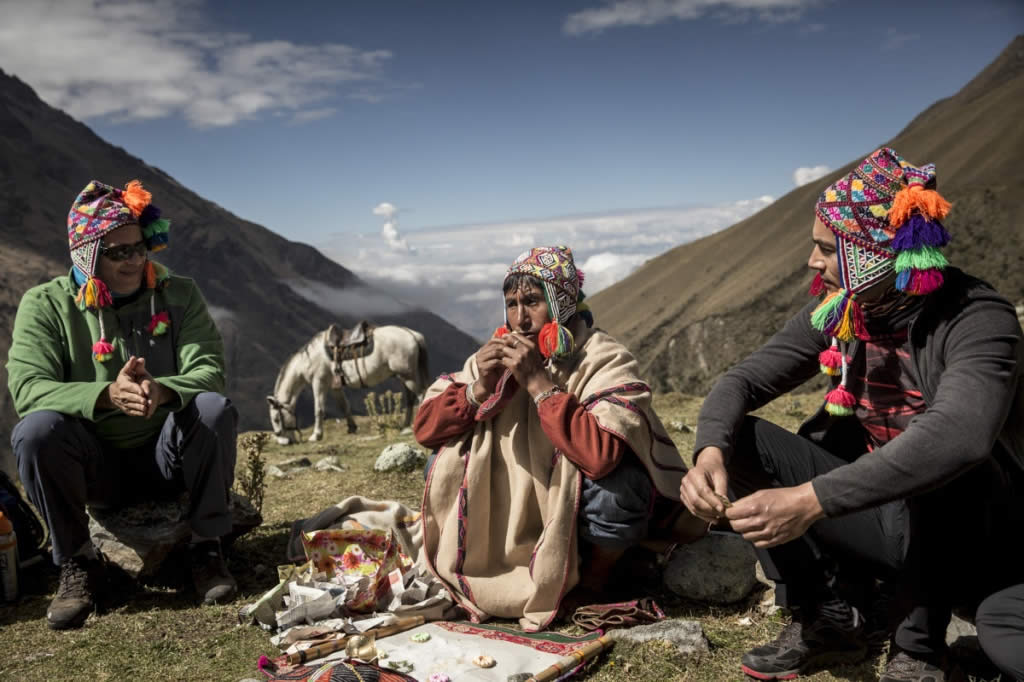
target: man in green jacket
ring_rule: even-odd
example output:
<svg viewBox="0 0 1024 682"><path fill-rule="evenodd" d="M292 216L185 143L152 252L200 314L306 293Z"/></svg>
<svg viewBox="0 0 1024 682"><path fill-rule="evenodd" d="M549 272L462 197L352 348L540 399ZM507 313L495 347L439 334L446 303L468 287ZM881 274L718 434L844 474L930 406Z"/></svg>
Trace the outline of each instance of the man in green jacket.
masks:
<svg viewBox="0 0 1024 682"><path fill-rule="evenodd" d="M1014 545L1024 530L1024 343L1014 307L985 283L948 266L940 250L950 239L940 221L951 207L935 190L935 166L915 167L889 148L877 151L823 192L816 205L809 267L818 272L812 291L825 299L811 302L768 342L721 378L705 401L698 422L695 465L683 480L681 497L694 514L708 521L723 519L754 544L767 574L776 582L776 602L789 608L794 619L775 640L745 653L740 664L747 675L761 679L791 679L819 665L862 660L889 628L864 616L873 612L864 596L877 576L896 586L902 605L882 682L943 682L952 671L944 640L953 607L966 607L975 614L981 646L1008 677L1024 678L1024 586ZM833 378L822 408L794 434L748 413L813 378L820 371Z"/></svg>
<svg viewBox="0 0 1024 682"><path fill-rule="evenodd" d="M26 493L49 525L55 564L60 566L60 584L47 612L48 625L53 629L79 628L93 610L104 581L103 564L90 540L86 504L115 505L182 491L188 491L192 576L199 595L207 604L231 599L238 589L221 552L219 538L230 531L229 491L235 466L237 411L224 396L223 343L194 280L174 276L148 256L166 245L169 225L137 180L122 190L93 180L75 199L67 219L72 271L26 291L17 312L7 366L10 392L21 420L12 433L12 443Z"/></svg>

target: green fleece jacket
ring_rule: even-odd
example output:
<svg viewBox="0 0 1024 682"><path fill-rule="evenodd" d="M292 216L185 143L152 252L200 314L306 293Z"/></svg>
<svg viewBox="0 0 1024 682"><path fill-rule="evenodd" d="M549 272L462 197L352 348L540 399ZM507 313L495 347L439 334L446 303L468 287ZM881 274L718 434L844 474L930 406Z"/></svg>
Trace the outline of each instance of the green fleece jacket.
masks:
<svg viewBox="0 0 1024 682"><path fill-rule="evenodd" d="M74 300L78 290L70 273L32 288L23 295L17 312L7 366L9 388L19 417L42 410L51 410L94 422L97 436L113 447L130 448L146 442L160 431L169 412L182 409L200 392L224 390L224 345L195 281L174 275L160 291L144 290L137 298L116 308L109 307L99 311L81 311ZM145 358L145 367L158 382L175 393L177 397L159 408L152 418L127 416L119 410L96 409L97 400L132 355ZM116 350L105 363L95 360L91 345L100 338L99 317L102 313L106 337ZM170 325L165 333L154 337L147 330L153 311L169 313Z"/></svg>

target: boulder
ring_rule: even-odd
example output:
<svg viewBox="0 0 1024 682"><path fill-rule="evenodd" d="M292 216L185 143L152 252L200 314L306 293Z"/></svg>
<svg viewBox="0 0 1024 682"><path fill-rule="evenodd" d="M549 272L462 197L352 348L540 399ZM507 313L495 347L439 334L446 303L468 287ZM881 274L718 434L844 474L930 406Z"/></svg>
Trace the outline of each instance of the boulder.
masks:
<svg viewBox="0 0 1024 682"><path fill-rule="evenodd" d="M641 625L630 628L610 630L609 634L613 640L641 643L653 640L662 640L667 641L675 646L680 654L685 657L700 657L709 652L709 645L699 621L679 619L670 619L654 623Z"/></svg>
<svg viewBox="0 0 1024 682"><path fill-rule="evenodd" d="M420 450L403 443L396 443L386 447L379 456L374 465L374 472L387 472L391 471L410 472L423 468L427 460L426 454Z"/></svg>
<svg viewBox="0 0 1024 682"><path fill-rule="evenodd" d="M155 575L166 558L174 551L185 546L191 537L191 530L186 518L188 503L187 494L176 500L149 502L113 509L89 508L89 528L93 544L109 561L133 578ZM227 544L261 524L262 517L245 497L231 491L232 531L222 540Z"/></svg>
<svg viewBox="0 0 1024 682"><path fill-rule="evenodd" d="M664 570L663 577L666 586L676 594L691 600L720 604L732 603L747 597L758 583L756 575L756 554L751 544L736 534L713 532L696 542L678 547L673 553Z"/></svg>

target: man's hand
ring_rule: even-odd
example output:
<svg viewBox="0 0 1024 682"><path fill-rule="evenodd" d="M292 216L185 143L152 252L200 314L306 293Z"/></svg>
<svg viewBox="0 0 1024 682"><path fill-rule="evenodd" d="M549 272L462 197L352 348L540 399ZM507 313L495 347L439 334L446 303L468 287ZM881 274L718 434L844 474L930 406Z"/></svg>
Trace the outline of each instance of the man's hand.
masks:
<svg viewBox="0 0 1024 682"><path fill-rule="evenodd" d="M145 368L145 358L138 358L134 368L134 374L141 388L146 399L146 410L144 415L147 419L152 417L158 407L171 399L173 394L165 387L154 379Z"/></svg>
<svg viewBox="0 0 1024 682"><path fill-rule="evenodd" d="M501 376L505 370L502 360L503 339L495 337L485 343L476 354L476 363L479 375L475 383L475 398L481 403L493 393Z"/></svg>
<svg viewBox="0 0 1024 682"><path fill-rule="evenodd" d="M726 514L728 477L724 462L724 455L720 448L709 445L698 453L695 466L687 472L681 482L680 489L681 499L691 513L705 521L713 523Z"/></svg>
<svg viewBox="0 0 1024 682"><path fill-rule="evenodd" d="M550 390L555 386L544 366L544 360L535 341L525 335L517 334L508 334L500 339L504 344L502 351L502 366L511 371L520 386L526 390L532 396L536 396L545 391Z"/></svg>
<svg viewBox="0 0 1024 682"><path fill-rule="evenodd" d="M130 416L146 416L148 408L146 394L143 388L136 380L140 359L132 356L120 370L114 382L108 385L98 401L98 407L117 409Z"/></svg>
<svg viewBox="0 0 1024 682"><path fill-rule="evenodd" d="M759 548L770 548L793 540L803 535L811 524L825 516L811 483L809 482L793 487L763 489L736 501L725 513L735 531Z"/></svg>

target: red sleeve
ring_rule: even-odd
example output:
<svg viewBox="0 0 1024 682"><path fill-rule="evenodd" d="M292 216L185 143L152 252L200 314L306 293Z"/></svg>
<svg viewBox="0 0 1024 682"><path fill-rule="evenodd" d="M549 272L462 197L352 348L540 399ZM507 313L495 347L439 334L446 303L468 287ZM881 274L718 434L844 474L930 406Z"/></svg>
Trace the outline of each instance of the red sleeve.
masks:
<svg viewBox="0 0 1024 682"><path fill-rule="evenodd" d="M417 410L413 425L414 438L423 446L433 449L440 447L453 438L463 434L474 426L474 419L477 408L469 402L466 396L466 384L454 382L440 394L422 403Z"/></svg>
<svg viewBox="0 0 1024 682"><path fill-rule="evenodd" d="M601 428L596 418L582 406L574 395L566 393L558 393L542 401L538 408L542 427L556 448L575 464L588 479L597 480L611 473L616 467L629 446L619 437Z"/></svg>

